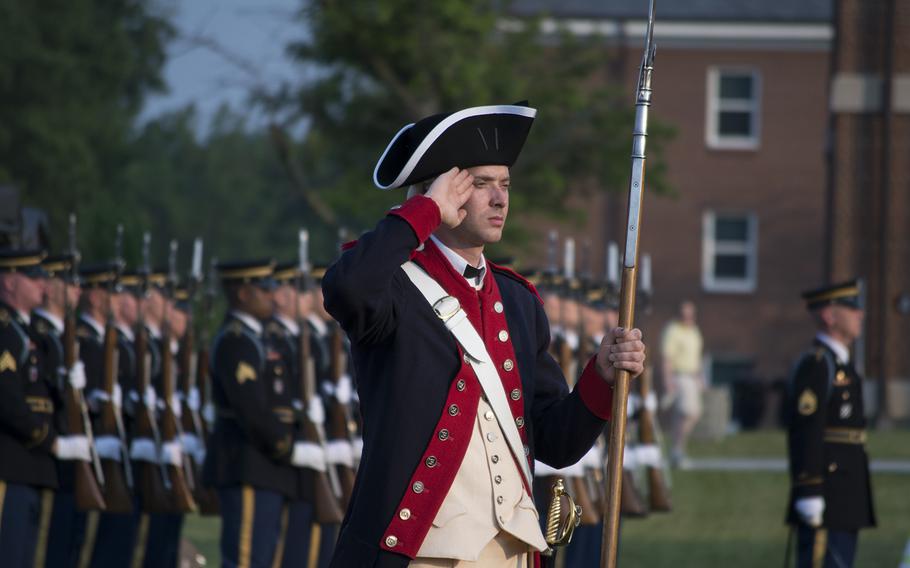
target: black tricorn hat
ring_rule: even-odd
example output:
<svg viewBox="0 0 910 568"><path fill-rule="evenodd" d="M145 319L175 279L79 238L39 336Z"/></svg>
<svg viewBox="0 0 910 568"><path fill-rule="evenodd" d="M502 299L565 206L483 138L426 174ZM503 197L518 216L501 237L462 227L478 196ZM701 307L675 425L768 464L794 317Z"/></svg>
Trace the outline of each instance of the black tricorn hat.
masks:
<svg viewBox="0 0 910 568"><path fill-rule="evenodd" d="M430 179L454 167L465 168L483 165L503 165L511 167L517 160L537 112L524 102L511 105L496 105L473 107L450 113L437 114L405 126L393 138L381 156L374 170L373 181L379 189L391 189L409 185Z"/></svg>
<svg viewBox="0 0 910 568"><path fill-rule="evenodd" d="M841 305L856 309L863 309L863 283L862 279L857 279L823 287L808 291L802 293L802 298L806 301L806 305L809 310L813 310L819 308L829 305Z"/></svg>

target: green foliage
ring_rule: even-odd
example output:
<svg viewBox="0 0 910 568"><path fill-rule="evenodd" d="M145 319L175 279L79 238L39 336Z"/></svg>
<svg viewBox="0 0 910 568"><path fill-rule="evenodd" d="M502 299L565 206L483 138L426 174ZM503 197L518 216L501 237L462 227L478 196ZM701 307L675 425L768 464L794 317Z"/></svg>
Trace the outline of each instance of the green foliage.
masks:
<svg viewBox="0 0 910 568"><path fill-rule="evenodd" d="M299 110L309 120L307 137L300 152L304 156L308 190L319 193L342 217L342 222L361 228L371 227L382 210L403 197L401 191L381 192L371 186L372 168L388 141L403 125L433 113L456 110L467 106L528 100L540 110L528 143L515 169L511 206L521 211L539 211L558 216L566 214L565 201L570 191L581 187L608 190L624 190L628 173L633 115L630 93L613 90L603 76L608 66L606 45L592 37L579 39L562 32L544 34L535 20L503 29L499 2L488 0L440 0L426 3L407 0L353 0L308 3L302 14L309 31L308 39L291 47L291 52L301 63L317 69L314 80L283 100L283 104ZM664 184L660 162L654 162L648 182L660 191ZM668 130L656 127L651 149L658 149ZM513 230L506 235L521 236Z"/></svg>
<svg viewBox="0 0 910 568"><path fill-rule="evenodd" d="M150 90L162 88L160 70L165 58L164 47L172 31L163 17L153 14L141 0L58 0L35 2L0 0L0 182L12 182L22 190L26 203L47 209L53 224L59 226L68 211L91 199L98 206L112 206L116 201L111 181L121 162L127 136L144 97Z"/></svg>

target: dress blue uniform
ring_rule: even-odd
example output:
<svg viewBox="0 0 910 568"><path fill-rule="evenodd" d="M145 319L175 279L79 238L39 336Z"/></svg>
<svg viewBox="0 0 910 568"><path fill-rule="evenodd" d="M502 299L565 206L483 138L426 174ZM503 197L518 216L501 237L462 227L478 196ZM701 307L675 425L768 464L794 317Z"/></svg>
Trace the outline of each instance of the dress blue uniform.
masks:
<svg viewBox="0 0 910 568"><path fill-rule="evenodd" d="M847 348L824 334L819 334L810 350L799 361L791 381L787 410L789 419L788 442L790 462L791 490L786 521L797 528L797 564L801 567L847 568L853 564L859 529L875 526L868 458L865 449L866 438L862 378L849 360ZM838 304L861 310L860 282L854 281L807 292L803 296L811 310L830 304ZM820 497L824 499L824 511L821 527L814 528L801 521L795 510L797 499Z"/></svg>

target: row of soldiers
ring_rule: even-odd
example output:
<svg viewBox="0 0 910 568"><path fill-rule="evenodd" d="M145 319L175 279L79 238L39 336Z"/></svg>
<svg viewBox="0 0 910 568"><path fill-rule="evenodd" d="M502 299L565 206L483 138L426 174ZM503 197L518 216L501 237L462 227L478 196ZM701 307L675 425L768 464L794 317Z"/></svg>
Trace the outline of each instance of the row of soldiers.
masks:
<svg viewBox="0 0 910 568"><path fill-rule="evenodd" d="M201 244L195 247L192 274L179 286L173 245L168 270L150 270L146 240L142 268L125 271L122 261L78 266L78 253L46 257L41 251L0 251L0 462L0 555L4 567L177 567L183 521L187 512L222 515L221 554L225 566L326 566L353 486L360 449L356 401L343 334L323 309L319 279L324 269L310 270L305 259L280 265L271 260L212 264L208 288L201 299ZM206 317L215 300L216 280L220 282L229 309L211 342Z"/></svg>
<svg viewBox="0 0 910 568"><path fill-rule="evenodd" d="M596 351L607 330L616 327L619 321L618 257L614 243L612 258L608 255L605 279L597 279L583 269L576 274L574 268L574 242L566 238L563 269L558 271L555 261L555 236L550 234L550 268L540 271L527 271L523 274L536 286L544 302L544 308L551 327L550 351L570 383L582 374L583 367ZM562 500L557 545L547 565L562 568L593 566L600 562L603 527L603 514L606 497L605 484L608 435L607 431L578 463L558 471L538 461L535 465L534 492L545 534L555 493L564 491L573 501ZM662 453L657 414L657 396L653 389L651 372L648 368L630 395L624 456L621 513L626 518L643 517L652 512L668 512L671 508L666 466ZM641 280L637 298L639 312L647 312L651 299L650 276ZM579 509L574 518L568 518L575 504ZM574 532L569 527L577 522Z"/></svg>

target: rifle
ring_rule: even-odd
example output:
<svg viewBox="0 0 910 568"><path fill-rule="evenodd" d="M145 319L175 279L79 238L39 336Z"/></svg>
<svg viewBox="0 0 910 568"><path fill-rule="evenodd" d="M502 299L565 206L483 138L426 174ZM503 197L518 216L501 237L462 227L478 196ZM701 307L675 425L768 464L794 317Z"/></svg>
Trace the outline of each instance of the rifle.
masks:
<svg viewBox="0 0 910 568"><path fill-rule="evenodd" d="M633 132L633 145L624 255L620 296L620 327L631 330L634 326L634 316L638 253L644 184L648 112L651 102L651 87L654 57L656 50L653 40L655 0L650 0L647 32L645 36L645 48L640 69L637 88L635 125ZM607 497L605 508L601 568L615 568L618 546L623 460L628 395L631 376L627 371L617 370L614 388L613 408L610 432Z"/></svg>
<svg viewBox="0 0 910 568"><path fill-rule="evenodd" d="M182 442L182 428L174 410L173 403L175 393L174 358L171 348L172 331L169 320L169 307L176 281L176 262L177 242L173 239L170 244L166 290L162 319L162 394L165 402L161 419L161 442ZM172 510L176 512L195 512L197 508L192 492L194 483L192 465L185 453L181 449L179 465L166 464L167 474L171 483Z"/></svg>
<svg viewBox="0 0 910 568"><path fill-rule="evenodd" d="M64 408L68 433L86 436L90 442L92 462L74 461L74 493L76 505L79 510L104 510L106 506L102 492L105 481L102 465L94 445L93 433L87 405L81 389L75 389L67 379L64 384ZM72 369L78 360L78 345L76 337L76 318L75 309L69 301L69 286L74 285L64 280L64 319L63 344L64 366L67 372ZM76 214L69 214L69 252L72 258L69 269L71 281L75 283L78 272L79 252L76 246Z"/></svg>
<svg viewBox="0 0 910 568"><path fill-rule="evenodd" d="M305 441L317 444L326 450L326 437L324 424L311 421L306 411L316 395L315 363L311 350L311 333L308 325L300 311L299 298L296 303L297 319L300 332L298 336L298 363L301 385L301 398L303 409L300 424L302 437ZM329 464L324 472L314 471L315 521L324 524L336 524L342 522L344 514L339 502L343 495L338 471ZM298 237L299 241L298 257L299 261L298 296L304 293L309 272L308 251L308 231L301 230Z"/></svg>
<svg viewBox="0 0 910 568"><path fill-rule="evenodd" d="M147 438L154 442L159 457L161 453L161 438L156 419L154 406L149 405L145 395L151 385L151 354L149 350L149 333L144 320L144 307L140 306L135 335L136 369L137 383L141 394L136 417L136 438ZM143 511L159 513L172 512L170 495L172 487L166 466L158 459L156 463L142 461L139 470ZM144 232L143 237L142 253L143 265L140 271L141 297L146 298L151 270L150 265L150 233Z"/></svg>
<svg viewBox="0 0 910 568"><path fill-rule="evenodd" d="M328 411L329 428L328 435L329 440L346 440L353 445L353 436L356 431L356 424L353 419L350 407L346 404L341 403L336 396L332 396ZM331 328L330 341L330 377L336 388L345 373L346 361L346 354L343 331L338 323L333 321L329 324ZM347 508L353 491L355 476L354 468L344 465L337 465L337 473L342 487L342 507Z"/></svg>
<svg viewBox="0 0 910 568"><path fill-rule="evenodd" d="M186 331L181 341L179 353L181 375L181 389L183 393L181 420L184 431L194 434L203 453L206 449L207 430L199 411L203 404L203 394L208 373L207 335L205 335L198 353L196 349L193 302L197 291L202 282L202 240L197 238L195 241L188 287L188 300L189 306ZM201 484L201 472L203 464L198 461L195 454L188 460L192 471L192 478L195 482L194 489L194 497L200 513L204 515L217 515L220 510L216 493L213 488ZM205 296L207 302L204 320L207 320L210 312L209 293ZM199 404L190 404L190 397L195 397ZM214 279L211 275L209 286L213 287ZM208 322L203 322L203 331Z"/></svg>
<svg viewBox="0 0 910 568"><path fill-rule="evenodd" d="M128 513L132 511L133 505L132 495L133 483L132 471L127 444L126 432L123 425L121 409L114 404L113 396L114 386L119 381L119 357L118 338L113 315L112 298L115 280L119 277L123 236L123 226L118 224L115 242L115 269L118 275L110 281L108 292L108 305L104 336L103 351L104 355L103 388L107 395L107 401L101 406L101 426L104 434L115 436L120 440L121 454L120 462L113 460L101 460L105 480L104 493L106 511L114 513Z"/></svg>
<svg viewBox="0 0 910 568"><path fill-rule="evenodd" d="M640 421L640 441L645 446L651 446L660 452L656 432L657 426L653 408L648 402L649 398L653 397L652 388L652 366L647 366L640 379L640 393L643 403ZM672 510L672 506L668 488L665 481L662 468L655 464L650 462L646 465L648 478L650 510L660 512L668 512Z"/></svg>

